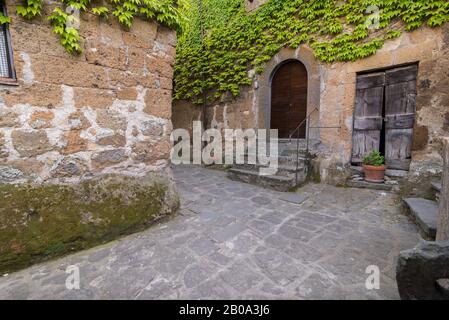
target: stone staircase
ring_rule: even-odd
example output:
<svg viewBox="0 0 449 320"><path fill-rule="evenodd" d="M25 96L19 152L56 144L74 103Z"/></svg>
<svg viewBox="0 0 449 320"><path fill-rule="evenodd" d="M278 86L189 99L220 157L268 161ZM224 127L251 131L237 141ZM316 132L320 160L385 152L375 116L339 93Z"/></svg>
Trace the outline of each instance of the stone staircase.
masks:
<svg viewBox="0 0 449 320"><path fill-rule="evenodd" d="M232 180L258 185L270 189L283 192L287 192L298 186L302 185L306 182L309 170L310 155L306 152L306 144L305 140L300 140L299 154L297 151L297 140L278 140L278 169L277 174L265 176L260 174L260 169L264 167L269 167L259 164L248 164L246 160L244 164L234 165L228 172L228 178ZM296 160L299 159L298 166ZM245 160L247 159L248 155L246 155Z"/></svg>
<svg viewBox="0 0 449 320"><path fill-rule="evenodd" d="M441 194L442 186L441 182L433 182L432 187L435 192L435 197L436 201L420 198L404 198L403 200L417 224L423 237L428 240L435 240L438 220L439 206L439 201Z"/></svg>

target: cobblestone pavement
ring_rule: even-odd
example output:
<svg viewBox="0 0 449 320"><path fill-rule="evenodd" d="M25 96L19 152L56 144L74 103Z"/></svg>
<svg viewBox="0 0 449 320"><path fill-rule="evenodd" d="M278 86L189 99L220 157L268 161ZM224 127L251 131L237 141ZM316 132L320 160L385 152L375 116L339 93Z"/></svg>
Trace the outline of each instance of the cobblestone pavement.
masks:
<svg viewBox="0 0 449 320"><path fill-rule="evenodd" d="M400 251L417 245L418 237L415 227L401 212L401 206L396 196L376 191L332 187L319 184L310 184L298 191L298 195L280 193L245 184L227 180L223 172L188 166L173 168L182 198L182 209L179 215L144 232L86 251L40 265L0 278L0 299L10 298L31 299L302 299L398 299L395 279L396 257ZM380 290L369 291L365 288L366 268L370 265L377 265L381 272ZM80 267L81 289L69 291L65 287L66 269L70 264Z"/></svg>

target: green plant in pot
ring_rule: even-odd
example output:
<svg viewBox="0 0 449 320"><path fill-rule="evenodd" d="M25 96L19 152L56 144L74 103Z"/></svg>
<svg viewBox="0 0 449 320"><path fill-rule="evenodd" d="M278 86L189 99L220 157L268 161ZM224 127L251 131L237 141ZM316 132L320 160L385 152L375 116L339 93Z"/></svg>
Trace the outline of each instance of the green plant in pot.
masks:
<svg viewBox="0 0 449 320"><path fill-rule="evenodd" d="M385 165L385 159L379 151L375 150L369 154L364 157L363 162L363 167L364 171L365 181L375 183L382 183L384 182L386 166Z"/></svg>

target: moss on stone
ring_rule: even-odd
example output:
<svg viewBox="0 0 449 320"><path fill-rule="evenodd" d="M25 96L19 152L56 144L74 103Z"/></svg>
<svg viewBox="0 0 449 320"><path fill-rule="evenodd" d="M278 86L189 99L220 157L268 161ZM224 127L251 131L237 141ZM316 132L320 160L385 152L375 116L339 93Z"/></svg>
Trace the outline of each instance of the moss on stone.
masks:
<svg viewBox="0 0 449 320"><path fill-rule="evenodd" d="M102 176L73 185L0 185L0 273L11 272L29 265L79 250L88 248L143 229L155 221L176 211L179 206L179 201L168 178L154 174L141 178L136 178L113 175Z"/></svg>
<svg viewBox="0 0 449 320"><path fill-rule="evenodd" d="M310 169L309 180L310 181L314 183L321 183L321 176L319 170L316 170L312 169L311 171Z"/></svg>

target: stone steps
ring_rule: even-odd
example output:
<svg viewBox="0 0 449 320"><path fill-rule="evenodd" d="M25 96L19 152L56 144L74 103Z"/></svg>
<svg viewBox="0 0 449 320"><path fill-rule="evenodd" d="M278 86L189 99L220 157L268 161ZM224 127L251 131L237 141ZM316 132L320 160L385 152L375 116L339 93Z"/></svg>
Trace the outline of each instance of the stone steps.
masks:
<svg viewBox="0 0 449 320"><path fill-rule="evenodd" d="M425 199L419 198L404 198L403 200L409 209L411 214L414 218L422 233L425 238L435 240L436 234L439 207L437 202Z"/></svg>
<svg viewBox="0 0 449 320"><path fill-rule="evenodd" d="M390 176L386 173L384 183L373 183L365 181L364 178L363 168L360 166L351 166L352 176L348 178L346 182L346 186L353 188L360 188L365 189L378 190L390 192L394 192L398 193L400 191L399 184L399 176L394 177Z"/></svg>
<svg viewBox="0 0 449 320"><path fill-rule="evenodd" d="M235 181L239 181L252 184L259 185L266 188L284 192L288 192L295 187L305 183L307 179L309 161L305 151L301 150L297 152L287 148L284 146L278 148L284 153L278 156L278 166L276 174L269 176L261 176L259 173L261 168L268 168L269 166L258 163L254 164L248 164L248 158L258 159L255 157L249 157L254 154L245 154L244 159L246 164L235 164L228 172L228 178ZM296 184L296 176L298 176L298 180Z"/></svg>
<svg viewBox="0 0 449 320"><path fill-rule="evenodd" d="M433 189L435 190L435 197L438 202L439 202L441 196L442 188L442 182L432 182L431 184Z"/></svg>
<svg viewBox="0 0 449 320"><path fill-rule="evenodd" d="M277 139L276 142L278 146L278 169L275 175L267 176L261 176L259 173L261 168L269 166L258 164L248 164L248 158L258 159L255 157L250 157L253 151L247 150L244 157L245 164L234 165L228 172L228 177L233 180L259 185L263 187L280 191L286 192L297 186L301 185L306 182L307 178L310 156L306 149L308 142L304 139ZM267 151L271 147L267 145ZM296 175L298 178L296 181Z"/></svg>
<svg viewBox="0 0 449 320"><path fill-rule="evenodd" d="M301 163L298 167L298 168L294 165L284 165L280 164L278 165L278 169L276 175L286 176L290 176L295 174L297 172L303 172L305 168L305 164ZM264 168L268 168L268 166L261 165L257 164L256 165L252 164L238 164L233 166L233 168L238 169L240 169L250 171L259 171L259 169Z"/></svg>
<svg viewBox="0 0 449 320"><path fill-rule="evenodd" d="M354 180L348 179L346 183L347 186L353 188L369 189L374 190L388 191L389 192L393 191L394 187L395 186L383 183L373 183L362 180Z"/></svg>
<svg viewBox="0 0 449 320"><path fill-rule="evenodd" d="M287 192L295 187L295 177L278 175L266 176L260 175L258 171L254 170L248 170L236 168L233 168L228 171L228 178L234 181L238 181L253 184L262 186L274 190L283 192Z"/></svg>

